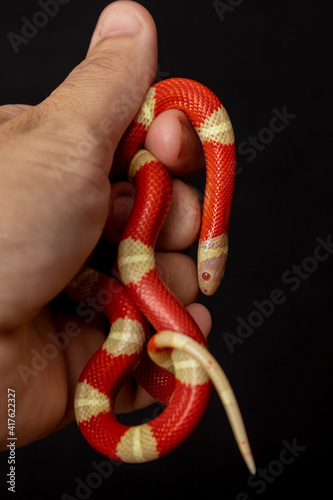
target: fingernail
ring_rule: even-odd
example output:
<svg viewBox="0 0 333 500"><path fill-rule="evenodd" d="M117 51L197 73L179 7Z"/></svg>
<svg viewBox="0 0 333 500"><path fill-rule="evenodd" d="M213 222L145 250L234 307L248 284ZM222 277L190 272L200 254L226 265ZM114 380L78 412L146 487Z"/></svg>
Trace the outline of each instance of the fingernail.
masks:
<svg viewBox="0 0 333 500"><path fill-rule="evenodd" d="M181 129L182 133L181 142L181 146L178 157L183 157L189 150L191 145L192 139L189 131L186 126L184 126L181 122Z"/></svg>
<svg viewBox="0 0 333 500"><path fill-rule="evenodd" d="M100 39L115 35L135 35L140 33L143 29L143 25L141 20L134 10L127 6L120 4L114 3L106 12L102 20L100 31Z"/></svg>

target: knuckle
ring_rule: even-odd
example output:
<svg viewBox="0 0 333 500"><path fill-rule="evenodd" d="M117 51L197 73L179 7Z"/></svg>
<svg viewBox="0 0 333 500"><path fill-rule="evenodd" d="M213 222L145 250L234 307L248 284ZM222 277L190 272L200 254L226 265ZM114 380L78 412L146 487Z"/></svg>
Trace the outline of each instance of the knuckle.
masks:
<svg viewBox="0 0 333 500"><path fill-rule="evenodd" d="M80 64L76 69L76 73L86 78L94 77L98 76L99 78L115 80L120 79L122 83L124 76L127 76L132 73L136 65L135 61L131 55L120 50L114 49L105 49L98 52L91 56Z"/></svg>

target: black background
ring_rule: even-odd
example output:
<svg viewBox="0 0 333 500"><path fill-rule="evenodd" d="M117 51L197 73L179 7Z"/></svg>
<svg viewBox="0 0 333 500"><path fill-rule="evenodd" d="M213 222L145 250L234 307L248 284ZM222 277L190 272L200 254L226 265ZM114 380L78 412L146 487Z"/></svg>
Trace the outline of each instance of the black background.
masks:
<svg viewBox="0 0 333 500"><path fill-rule="evenodd" d="M246 424L257 467L268 472L265 480L248 483L249 475L239 454L222 407L215 395L205 421L189 442L169 456L148 464L115 466L97 488L93 483L94 462L100 464L104 459L84 442L75 424L41 441L17 450L17 492L4 497L22 499L101 498L189 498L194 492L206 498L257 499L303 498L307 494L317 499L330 494L329 454L332 444L329 424L332 420L328 369L332 345L332 279L333 255L320 262L312 260L319 236L325 241L332 236L332 174L330 122L331 86L328 55L332 44L328 1L231 1L223 19L211 1L170 0L163 2L143 0L142 4L150 10L156 22L159 36L159 78L182 76L199 80L218 94L230 114L236 135L239 163L230 233L230 250L226 274L220 292L210 300L203 299L213 314L214 325L210 340L211 350L224 368L237 396ZM36 0L14 0L0 4L1 103L37 103L45 98L84 57L96 21L107 0L70 0L16 55L7 37L8 32L21 33L24 15L30 20L40 8ZM260 322L232 351L225 341L225 332L237 335L238 318L249 320ZM253 301L266 301L277 288L285 300L261 321L252 313L257 309ZM280 132L266 132L275 109L294 115ZM303 448L292 463L281 465L280 455L288 442ZM261 137L267 143L249 153L249 136ZM6 452L0 455L2 488L8 471ZM308 268L297 283L291 280L294 265ZM76 491L78 478L93 487L80 495ZM153 414L151 407L139 419ZM202 190L202 179L196 185Z"/></svg>

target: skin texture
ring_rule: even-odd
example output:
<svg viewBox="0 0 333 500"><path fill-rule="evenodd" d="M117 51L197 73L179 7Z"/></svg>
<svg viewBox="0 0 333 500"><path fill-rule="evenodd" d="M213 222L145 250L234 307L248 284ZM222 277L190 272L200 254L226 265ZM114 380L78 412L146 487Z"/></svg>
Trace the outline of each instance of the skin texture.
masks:
<svg viewBox="0 0 333 500"><path fill-rule="evenodd" d="M21 446L50 434L73 420L73 397L78 377L87 361L103 342L106 335L105 322L97 313L95 320L89 324L77 315L59 295L91 255L100 238L112 245L117 244L133 204L134 188L126 182L110 184L109 177L114 151L122 135L134 117L143 97L154 78L157 61L156 29L152 18L142 6L134 2L118 1L107 7L102 13L93 36L86 58L48 98L37 106L7 105L0 107L0 151L1 157L0 216L0 401L6 401L8 388L15 388L17 405L16 426L17 445ZM175 180L172 206L158 243L157 263L164 279L188 308L206 337L211 327L210 315L203 306L194 303L198 293L195 265L182 251L194 243L198 235L200 224L200 202L194 190L180 180ZM177 111L167 111L156 120L149 131L145 147L167 166L172 175L185 177L195 173L204 166L199 140L184 114ZM118 411L130 411L148 404L152 401L141 388L129 383L118 398ZM0 412L0 442L2 450L6 447L7 409L3 403ZM44 357L44 365L32 365L34 356L49 344L54 344L52 359ZM54 339L74 322L78 335L67 337L67 345L60 346ZM125 19L130 15L135 32L131 34ZM19 366L32 370L25 379ZM125 103L121 113L115 103Z"/></svg>

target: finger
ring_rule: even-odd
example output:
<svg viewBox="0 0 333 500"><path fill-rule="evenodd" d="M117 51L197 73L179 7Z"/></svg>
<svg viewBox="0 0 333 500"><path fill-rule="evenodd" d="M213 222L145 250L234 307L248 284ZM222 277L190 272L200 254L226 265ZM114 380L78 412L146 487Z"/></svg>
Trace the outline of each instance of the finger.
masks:
<svg viewBox="0 0 333 500"><path fill-rule="evenodd" d="M175 252L157 252L155 256L158 270L163 280L185 306L197 300L199 290L196 266L193 260L186 254Z"/></svg>
<svg viewBox="0 0 333 500"><path fill-rule="evenodd" d="M157 241L157 248L166 251L170 251L185 250L194 244L199 235L201 220L201 201L195 189L189 185L175 178L173 184L173 189L172 200L168 214L163 225Z"/></svg>
<svg viewBox="0 0 333 500"><path fill-rule="evenodd" d="M173 194L170 208L163 226L157 241L157 249L165 251L170 251L185 250L194 244L199 234L201 221L201 201L196 191L189 185L177 179L173 179ZM135 195L135 191L133 185L127 182L119 182L113 184L110 199L110 205L108 217L104 229L103 236L111 244L119 244L133 206Z"/></svg>
<svg viewBox="0 0 333 500"><path fill-rule="evenodd" d="M133 206L135 195L135 190L133 185L128 182L117 182L112 185L110 200L110 205L108 217L104 228L103 235L108 242L115 245L119 244L124 230L128 221Z"/></svg>
<svg viewBox="0 0 333 500"><path fill-rule="evenodd" d="M149 129L145 143L145 148L151 152L162 164L166 166L172 175L186 177L194 175L204 167L204 155L202 146L198 136L186 115L181 110L168 110L159 115L154 121Z"/></svg>
<svg viewBox="0 0 333 500"><path fill-rule="evenodd" d="M206 340L212 328L212 318L210 313L208 309L203 305L199 303L192 303L187 306L188 311L195 320L203 334Z"/></svg>
<svg viewBox="0 0 333 500"><path fill-rule="evenodd" d="M61 116L71 117L73 123L79 117L79 123L93 130L97 128L107 136L111 134L111 147L113 152L121 137L138 110L144 96L155 76L157 59L156 30L154 22L147 10L136 2L128 1L117 1L108 6L102 13L92 37L86 60L74 69L62 85L50 96L49 103L61 108ZM77 89L74 94L73 88Z"/></svg>

